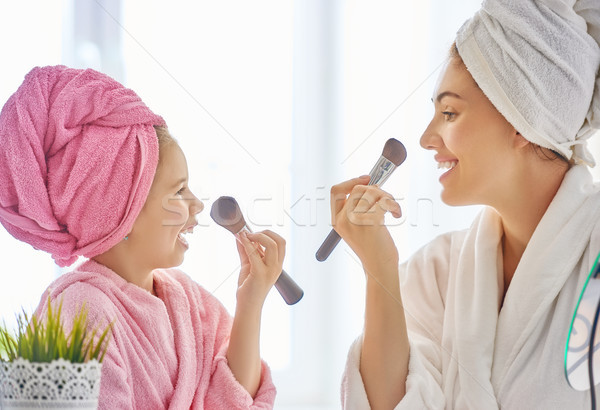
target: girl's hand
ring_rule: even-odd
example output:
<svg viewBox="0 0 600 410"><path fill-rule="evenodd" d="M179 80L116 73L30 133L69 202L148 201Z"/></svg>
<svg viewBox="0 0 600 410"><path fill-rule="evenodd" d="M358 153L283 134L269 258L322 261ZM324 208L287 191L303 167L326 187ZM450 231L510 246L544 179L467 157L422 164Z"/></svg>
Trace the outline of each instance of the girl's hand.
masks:
<svg viewBox="0 0 600 410"><path fill-rule="evenodd" d="M336 231L354 251L361 260L365 268L377 268L390 264L397 267L398 261L398 251L385 224L385 213L390 211L395 218L401 218L401 210L400 206L389 193L382 190L376 185L367 186L370 176L362 176L341 183L331 188L331 202L332 224Z"/></svg>
<svg viewBox="0 0 600 410"><path fill-rule="evenodd" d="M268 230L256 233L251 233L243 231L236 235L238 240L237 245L241 263L241 269L238 284L237 296L238 302L256 304L262 306L268 293L278 278L282 271L282 267L285 255L285 240L277 234Z"/></svg>
<svg viewBox="0 0 600 410"><path fill-rule="evenodd" d="M273 232L267 230L259 233L251 233L244 231L237 234L237 245L241 263L241 269L238 284L236 309L233 321L227 353L227 362L237 381L254 397L259 388L261 376L261 365L259 344L262 307L269 291L281 273L285 252L285 240Z"/></svg>

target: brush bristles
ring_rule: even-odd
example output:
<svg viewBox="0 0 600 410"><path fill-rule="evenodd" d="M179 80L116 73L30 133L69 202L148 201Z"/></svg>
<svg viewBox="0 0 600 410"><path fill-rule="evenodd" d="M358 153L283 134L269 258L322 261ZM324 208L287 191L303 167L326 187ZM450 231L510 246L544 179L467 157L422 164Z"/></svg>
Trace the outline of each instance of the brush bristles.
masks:
<svg viewBox="0 0 600 410"><path fill-rule="evenodd" d="M212 204L210 216L216 223L225 228L234 234L236 234L243 229L246 224L243 216L237 202L233 197L221 196Z"/></svg>
<svg viewBox="0 0 600 410"><path fill-rule="evenodd" d="M398 166L404 162L407 156L406 150L403 144L399 141L393 138L391 138L386 141L383 151L382 155L396 166Z"/></svg>

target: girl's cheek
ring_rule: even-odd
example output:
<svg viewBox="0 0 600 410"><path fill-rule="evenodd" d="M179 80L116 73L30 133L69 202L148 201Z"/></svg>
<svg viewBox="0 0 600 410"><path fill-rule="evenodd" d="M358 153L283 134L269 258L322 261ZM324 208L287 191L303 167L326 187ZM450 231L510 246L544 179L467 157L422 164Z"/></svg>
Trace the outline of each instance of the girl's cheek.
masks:
<svg viewBox="0 0 600 410"><path fill-rule="evenodd" d="M182 226L187 220L187 211L185 208L177 207L171 205L168 209L163 209L160 219L163 226Z"/></svg>

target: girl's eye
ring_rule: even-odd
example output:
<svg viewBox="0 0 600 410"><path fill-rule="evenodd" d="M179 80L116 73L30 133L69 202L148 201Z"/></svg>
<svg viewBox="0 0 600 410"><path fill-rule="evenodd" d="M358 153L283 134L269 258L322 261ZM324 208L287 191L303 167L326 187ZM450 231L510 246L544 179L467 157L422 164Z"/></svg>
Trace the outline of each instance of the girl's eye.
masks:
<svg viewBox="0 0 600 410"><path fill-rule="evenodd" d="M441 113L444 117L446 121L450 121L454 119L456 115L457 114L449 111L445 111Z"/></svg>
<svg viewBox="0 0 600 410"><path fill-rule="evenodd" d="M182 195L185 190L185 187L183 187L177 191L176 194L177 195Z"/></svg>

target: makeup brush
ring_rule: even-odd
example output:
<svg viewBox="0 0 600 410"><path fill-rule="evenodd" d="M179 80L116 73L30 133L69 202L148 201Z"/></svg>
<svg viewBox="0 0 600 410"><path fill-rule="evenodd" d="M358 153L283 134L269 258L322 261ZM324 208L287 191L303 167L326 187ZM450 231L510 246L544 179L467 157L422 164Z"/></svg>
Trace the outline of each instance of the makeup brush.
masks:
<svg viewBox="0 0 600 410"><path fill-rule="evenodd" d="M237 202L233 197L225 196L221 196L212 204L210 215L213 220L219 225L230 231L235 235L242 231L252 232L246 223ZM275 286L287 304L292 305L298 302L304 295L303 291L283 269L275 285Z"/></svg>
<svg viewBox="0 0 600 410"><path fill-rule="evenodd" d="M406 150L402 143L394 138L390 138L385 143L382 154L374 166L369 174L370 178L368 185L373 185L378 184L381 186L390 176L395 169L405 161L407 155ZM316 260L321 261L326 260L342 238L338 234L333 228L316 253Z"/></svg>

